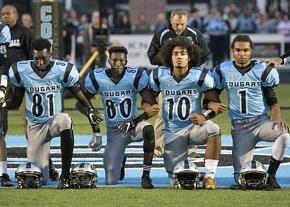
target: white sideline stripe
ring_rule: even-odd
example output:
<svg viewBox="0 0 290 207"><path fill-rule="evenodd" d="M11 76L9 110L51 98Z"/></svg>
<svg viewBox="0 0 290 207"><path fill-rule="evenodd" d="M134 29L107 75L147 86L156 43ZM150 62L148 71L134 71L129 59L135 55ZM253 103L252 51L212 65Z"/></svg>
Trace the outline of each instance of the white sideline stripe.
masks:
<svg viewBox="0 0 290 207"><path fill-rule="evenodd" d="M72 162L85 162L96 163L103 162L103 159L101 158L74 158L73 157ZM127 158L126 164L134 164L138 163L143 164L143 158L134 158L129 157L131 158ZM25 158L9 158L7 159L9 163L9 164L13 164L25 162L28 160ZM163 158L154 158L153 161L154 164L163 164ZM195 162L203 162L204 158L191 158L188 160L191 160ZM52 159L54 164L61 164L61 158L54 158Z"/></svg>
<svg viewBox="0 0 290 207"><path fill-rule="evenodd" d="M74 153L85 154L103 154L104 152L104 148L96 152L93 151L89 148L86 149L82 148L74 148ZM143 154L143 149L137 148L127 148L125 152L126 153L130 153ZM50 152L52 154L60 154L61 152L61 150L59 149L51 149ZM222 150L221 152L224 154L230 154L233 152L230 150ZM198 148L197 153L205 153L205 149L199 149ZM262 148L265 149L267 148Z"/></svg>

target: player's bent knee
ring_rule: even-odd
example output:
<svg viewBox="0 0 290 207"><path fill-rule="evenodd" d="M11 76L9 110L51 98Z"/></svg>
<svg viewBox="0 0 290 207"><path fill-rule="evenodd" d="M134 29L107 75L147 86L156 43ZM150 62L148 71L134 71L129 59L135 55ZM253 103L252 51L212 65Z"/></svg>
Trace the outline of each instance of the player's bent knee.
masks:
<svg viewBox="0 0 290 207"><path fill-rule="evenodd" d="M60 131L65 131L63 130L71 129L72 127L72 121L71 117L67 114L66 113L62 113L61 116L59 124L60 126Z"/></svg>
<svg viewBox="0 0 290 207"><path fill-rule="evenodd" d="M212 136L220 134L220 129L218 125L212 122L208 124L207 127L207 131L210 136Z"/></svg>
<svg viewBox="0 0 290 207"><path fill-rule="evenodd" d="M118 183L120 175L117 175L115 171L113 170L106 170L106 185L116 185Z"/></svg>
<svg viewBox="0 0 290 207"><path fill-rule="evenodd" d="M288 148L289 140L290 142L290 134L289 133L285 133L280 136L283 149L284 148Z"/></svg>

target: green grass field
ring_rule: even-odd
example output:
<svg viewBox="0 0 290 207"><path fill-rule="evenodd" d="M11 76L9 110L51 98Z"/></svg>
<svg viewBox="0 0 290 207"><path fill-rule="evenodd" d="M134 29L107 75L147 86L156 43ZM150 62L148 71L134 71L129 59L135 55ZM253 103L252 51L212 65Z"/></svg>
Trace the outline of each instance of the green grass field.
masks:
<svg viewBox="0 0 290 207"><path fill-rule="evenodd" d="M245 207L285 207L290 205L290 189L286 189L275 191L236 191L225 189L219 189L214 191L196 190L191 191L160 188L151 190L146 190L139 188L99 188L95 189L71 189L67 190L49 189L27 190L9 189L11 190L1 189L0 192L1 206L5 207L14 206L12 207L53 206L63 206L67 207L71 206L75 207L79 206L84 207L92 206L107 207L118 206L131 207L157 207L161 206L170 207L189 207L193 206L212 207L216 206L227 207L236 207L240 206Z"/></svg>
<svg viewBox="0 0 290 207"><path fill-rule="evenodd" d="M214 191L196 190L192 191L169 189L171 188L162 188L150 190L146 190L139 188L98 188L96 189L85 189L77 190L71 189L67 190L49 189L28 190L8 189L0 189L0 206L6 207L11 206L80 206L84 207L89 206L124 206L126 207L135 206L139 207L144 206L148 207L153 206L187 206L220 206L224 207L245 206L257 207L284 206L290 206L290 188L279 190L273 192L263 191L234 191L227 189L218 189ZM74 123L75 134L90 134L91 130L86 118L76 111L66 111L73 117ZM22 135L24 132L23 122L19 115L18 111L11 111L9 114L9 135ZM278 97L280 101L280 105L284 107L290 106L290 102L289 85L279 85L277 89ZM230 134L230 122L226 113L214 119L219 124L224 134ZM74 108L75 99L65 99L65 107ZM283 118L290 124L290 110L283 110ZM105 133L105 127L102 122L101 128L103 133ZM223 100L225 100L225 94L222 94ZM154 123L153 117L150 122ZM95 103L99 103L98 99Z"/></svg>

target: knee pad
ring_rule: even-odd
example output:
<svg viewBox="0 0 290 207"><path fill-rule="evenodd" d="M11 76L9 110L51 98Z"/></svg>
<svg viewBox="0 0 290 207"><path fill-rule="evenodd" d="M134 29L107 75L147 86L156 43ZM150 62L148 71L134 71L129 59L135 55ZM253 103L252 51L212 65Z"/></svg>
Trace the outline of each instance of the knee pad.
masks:
<svg viewBox="0 0 290 207"><path fill-rule="evenodd" d="M211 136L220 134L220 129L218 125L212 122L208 124L207 127L207 131L210 137Z"/></svg>
<svg viewBox="0 0 290 207"><path fill-rule="evenodd" d="M68 129L72 129L72 121L71 117L67 114L66 113L62 113L60 118L59 119L59 124L60 132L61 132Z"/></svg>
<svg viewBox="0 0 290 207"><path fill-rule="evenodd" d="M148 125L143 128L143 132L142 132L144 140L143 149L144 147L144 152L153 152L155 147L155 142L154 131L154 127L152 125Z"/></svg>

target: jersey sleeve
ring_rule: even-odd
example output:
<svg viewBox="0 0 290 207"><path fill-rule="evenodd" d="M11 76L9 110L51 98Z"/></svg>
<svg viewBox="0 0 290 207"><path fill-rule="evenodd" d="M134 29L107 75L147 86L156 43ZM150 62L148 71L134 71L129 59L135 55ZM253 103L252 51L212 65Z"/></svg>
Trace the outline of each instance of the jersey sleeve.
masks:
<svg viewBox="0 0 290 207"><path fill-rule="evenodd" d="M97 94L98 90L98 86L96 89L95 83L96 85L96 80L95 78L94 71L92 71L86 76L84 86L85 86L85 90L91 94Z"/></svg>
<svg viewBox="0 0 290 207"><path fill-rule="evenodd" d="M14 68L15 69L11 68L15 66L12 65L9 69L9 82L16 87L22 87L23 85L22 81L20 80L19 75L17 68L16 69Z"/></svg>
<svg viewBox="0 0 290 207"><path fill-rule="evenodd" d="M273 68L275 69L272 69L270 73L268 75L265 81L263 83L262 81L262 86L265 87L271 87L275 86L279 84L279 75L277 69Z"/></svg>
<svg viewBox="0 0 290 207"><path fill-rule="evenodd" d="M66 87L71 87L76 84L79 80L79 74L75 66L72 66L72 68L68 76L66 84Z"/></svg>
<svg viewBox="0 0 290 207"><path fill-rule="evenodd" d="M138 84L138 89L136 89L140 92L141 91L148 86L149 80L149 78L145 70L143 70L143 71Z"/></svg>
<svg viewBox="0 0 290 207"><path fill-rule="evenodd" d="M3 45L8 45L10 43L11 39L11 35L9 27L7 25L5 26L4 27L1 32L0 39L0 43L1 45L5 44Z"/></svg>
<svg viewBox="0 0 290 207"><path fill-rule="evenodd" d="M224 80L220 67L220 65L217 66L212 70L209 72L212 77L213 77L214 81L214 87L218 89L223 89L225 88L225 84Z"/></svg>
<svg viewBox="0 0 290 207"><path fill-rule="evenodd" d="M159 93L157 92L161 92L160 91L159 75L158 70L157 68L153 70L152 70L149 77L149 85L150 89L154 90L152 91Z"/></svg>
<svg viewBox="0 0 290 207"><path fill-rule="evenodd" d="M213 89L215 86L215 82L213 76L212 76L210 71L209 70L205 77L203 84L201 86L201 90L204 92L210 89Z"/></svg>

